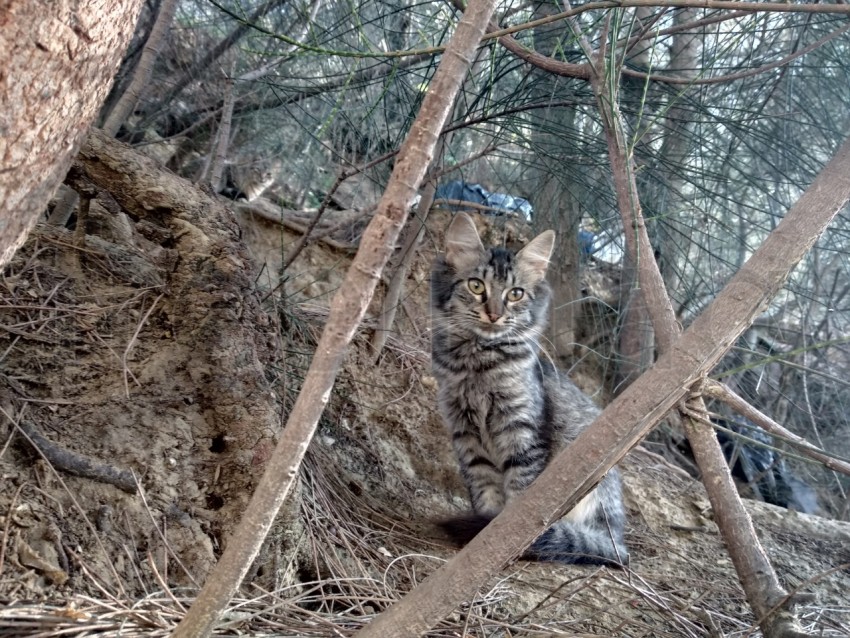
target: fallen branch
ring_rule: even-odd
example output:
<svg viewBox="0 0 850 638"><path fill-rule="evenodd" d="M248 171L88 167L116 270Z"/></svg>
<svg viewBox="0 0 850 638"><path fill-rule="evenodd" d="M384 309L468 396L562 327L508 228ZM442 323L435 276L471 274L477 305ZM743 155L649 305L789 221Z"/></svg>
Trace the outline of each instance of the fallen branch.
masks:
<svg viewBox="0 0 850 638"><path fill-rule="evenodd" d="M293 220L284 217L282 213L276 214L267 211L260 207L250 203L238 205L240 210L247 211L256 216L268 221L279 224L284 227L295 232L307 235L308 227ZM320 241L332 248L343 251L349 251L353 252L357 247L353 244L339 241L327 236L335 231L336 226L334 226L312 235L312 239Z"/></svg>
<svg viewBox="0 0 850 638"><path fill-rule="evenodd" d="M54 468L76 476L110 484L128 493L136 493L136 481L132 472L89 457L70 450L47 439L32 425L22 420L15 425L30 445L36 449Z"/></svg>

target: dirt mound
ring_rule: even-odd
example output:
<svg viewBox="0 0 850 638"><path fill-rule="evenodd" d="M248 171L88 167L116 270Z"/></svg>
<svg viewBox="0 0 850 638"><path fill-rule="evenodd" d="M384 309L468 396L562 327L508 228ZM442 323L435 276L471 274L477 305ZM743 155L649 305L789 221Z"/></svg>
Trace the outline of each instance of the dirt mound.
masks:
<svg viewBox="0 0 850 638"><path fill-rule="evenodd" d="M277 297L249 266L235 227L213 220L164 220L164 240L146 243L138 227L132 246L90 237L82 247L70 232L38 228L0 280L0 390L3 410L0 497L0 599L18 604L0 613L0 633L20 635L123 626L128 635L166 635L196 586L206 576L257 479L285 414L293 401L325 317L324 303L340 282L350 257L336 248L315 242L293 265ZM368 320L352 346L301 472L299 486L285 506L267 546L220 631L272 635L349 635L434 570L452 554L430 521L465 505L465 496L447 438L435 410L427 353L427 271L434 244L428 242L408 277L404 313L379 362L370 349ZM455 613L434 635L463 631L465 635L743 635L757 631L717 532L701 485L657 456L637 449L624 465L631 559L629 572L518 562ZM845 592L850 591L850 526L753 503L750 512L785 585L820 596L801 611L802 620L825 635L846 635L850 620ZM242 231L269 274L298 236L278 226L241 215ZM437 237L447 220L437 215L430 234Z"/></svg>

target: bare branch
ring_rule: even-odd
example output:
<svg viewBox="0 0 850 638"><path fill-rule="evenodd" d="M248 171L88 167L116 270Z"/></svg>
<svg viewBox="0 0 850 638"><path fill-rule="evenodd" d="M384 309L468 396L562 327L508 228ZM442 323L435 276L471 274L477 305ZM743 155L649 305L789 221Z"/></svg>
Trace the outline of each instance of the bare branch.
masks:
<svg viewBox="0 0 850 638"><path fill-rule="evenodd" d="M143 91L148 84L152 75L155 63L161 52L171 25L176 8L177 0L163 0L160 5L156 19L144 47L137 66L133 72L133 76L128 86L105 120L102 128L109 136L115 136L121 126L134 109Z"/></svg>
<svg viewBox="0 0 850 638"><path fill-rule="evenodd" d="M432 158L439 134L447 119L463 78L471 66L478 44L495 6L495 0L473 0L458 25L443 59L424 98L421 109L400 152L390 179L343 284L331 303L330 314L301 390L270 460L239 525L197 599L173 634L175 638L208 636L257 555L281 505L296 478L299 466L329 397L344 353L367 309L384 266L391 255L418 187Z"/></svg>
<svg viewBox="0 0 850 638"><path fill-rule="evenodd" d="M170 89L159 102L160 105L167 105L172 101L192 82L199 78L211 64L249 32L252 24L262 19L270 10L279 5L283 4L284 0L269 0L258 7L246 20L242 21L223 39L185 72L179 79L175 81Z"/></svg>
<svg viewBox="0 0 850 638"><path fill-rule="evenodd" d="M764 12L850 14L850 4L801 4L770 2L741 2L726 0L602 0L583 4L578 7L538 19L488 33L484 40L497 39L503 36L535 28L589 11L635 7L715 9L753 13Z"/></svg>
<svg viewBox="0 0 850 638"><path fill-rule="evenodd" d="M396 151L391 151L373 160L362 166L357 166L341 172L323 199L313 218L304 231L302 236L291 249L290 253L282 264L281 269L285 271L295 260L311 239L311 235L329 206L333 200L335 194L345 180L357 174L365 171L384 162L400 153Z"/></svg>
<svg viewBox="0 0 850 638"><path fill-rule="evenodd" d="M755 76L776 68L780 68L822 46L828 42L850 31L850 25L845 25L803 48L775 61L756 68L720 76L708 78L686 78L641 72L630 69L623 69L623 74L628 76L671 84L703 85L724 83Z"/></svg>
<svg viewBox="0 0 850 638"><path fill-rule="evenodd" d="M794 445L795 449L810 458L820 462L830 469L850 476L850 463L845 462L826 454L821 450L801 437L788 430L760 411L725 385L708 378L703 386L702 393L725 403L735 411L773 435Z"/></svg>
<svg viewBox="0 0 850 638"><path fill-rule="evenodd" d="M578 8L569 10L562 13L506 29L498 29L494 26L489 30L487 39L497 37L500 44L520 58L541 69L560 76L580 78L589 80L592 67L587 64L577 64L554 59L522 46L509 34L550 23L561 19L567 20L582 12L589 10L590 5L597 5L596 9L608 8L609 2L586 3ZM703 85L724 83L755 76L773 69L782 67L850 31L849 24L830 33L807 46L778 60L756 68L730 74L709 78L687 78L643 72L626 68L621 69L622 75L675 85ZM706 7L706 3L676 2L643 2L639 0L625 0L620 6L649 7ZM733 5L740 10L735 13L733 17L742 17L756 11L753 7L754 3L723 2L724 5ZM638 40L653 36L649 34L630 41L626 46L631 46ZM675 33L680 28L671 28L657 34ZM801 5L784 5L786 9L768 8L768 11L787 11L787 7ZM711 23L707 20L691 22L695 26ZM724 16L722 20L732 19L732 15ZM722 18L715 18L710 22L719 22ZM767 4L757 4L761 7L771 6ZM585 43L582 48L588 51Z"/></svg>
<svg viewBox="0 0 850 638"><path fill-rule="evenodd" d="M210 170L209 184L214 192L218 192L222 188L226 159L230 142L232 118L235 98L232 78L228 78L224 85L225 97L217 137L217 141Z"/></svg>

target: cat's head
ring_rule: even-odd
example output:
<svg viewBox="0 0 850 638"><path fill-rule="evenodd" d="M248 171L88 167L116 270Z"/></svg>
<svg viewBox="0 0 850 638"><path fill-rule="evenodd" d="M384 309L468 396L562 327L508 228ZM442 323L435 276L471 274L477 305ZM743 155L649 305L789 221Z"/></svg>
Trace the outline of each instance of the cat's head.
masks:
<svg viewBox="0 0 850 638"><path fill-rule="evenodd" d="M517 253L498 247L484 248L471 217L463 213L457 213L446 234L445 255L436 260L432 274L432 305L440 323L434 329L444 329L457 333L473 333L484 338L494 338L513 335L535 336L545 323L550 293L545 278L556 235L551 230L541 233Z"/></svg>

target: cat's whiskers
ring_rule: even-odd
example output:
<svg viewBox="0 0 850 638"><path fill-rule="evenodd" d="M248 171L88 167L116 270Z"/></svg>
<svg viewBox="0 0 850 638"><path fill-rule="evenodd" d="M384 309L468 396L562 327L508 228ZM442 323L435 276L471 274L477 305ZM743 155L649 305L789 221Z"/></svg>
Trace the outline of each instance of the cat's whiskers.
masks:
<svg viewBox="0 0 850 638"><path fill-rule="evenodd" d="M543 372L541 357L545 357L553 369L556 376L559 376L560 372L556 364L554 359L549 352L546 346L547 344L554 349L554 345L550 339L545 334L541 326L530 326L528 331L535 333L535 337L532 338L533 342L537 349L538 359L537 364ZM542 340L546 343L541 343Z"/></svg>

